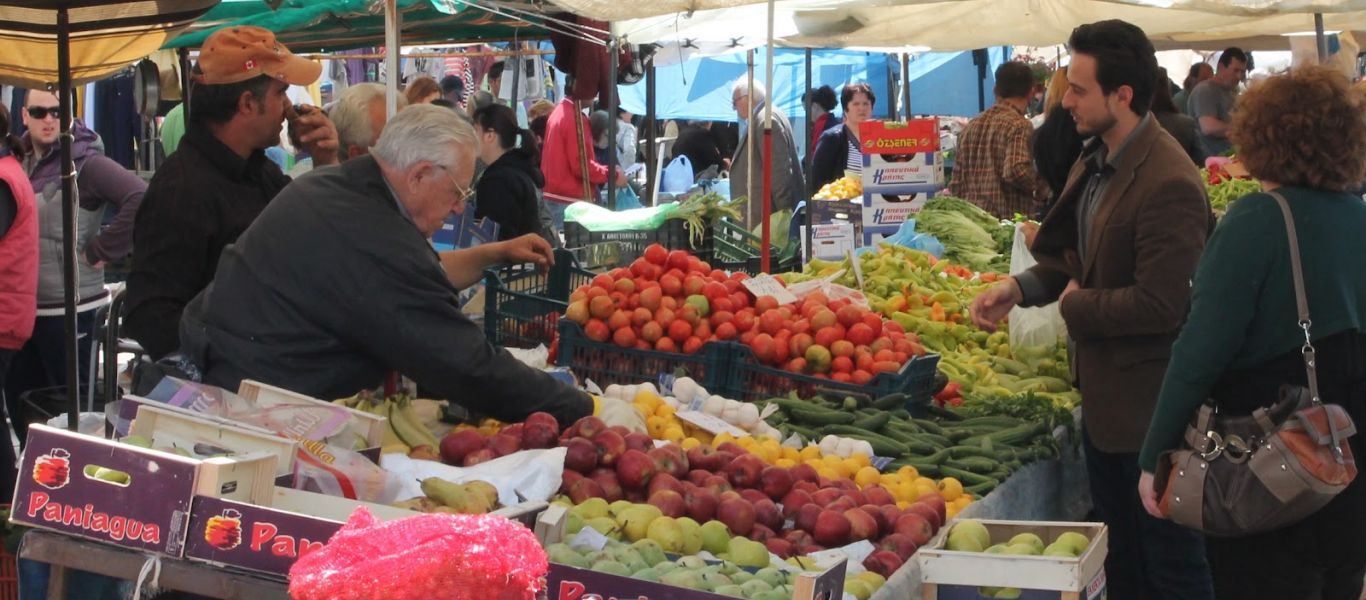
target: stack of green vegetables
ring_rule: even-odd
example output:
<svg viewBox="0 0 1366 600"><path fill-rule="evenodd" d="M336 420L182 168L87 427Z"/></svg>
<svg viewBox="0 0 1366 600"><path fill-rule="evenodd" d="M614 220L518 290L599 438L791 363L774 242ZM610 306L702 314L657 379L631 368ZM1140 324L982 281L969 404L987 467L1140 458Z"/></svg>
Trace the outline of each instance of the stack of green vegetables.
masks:
<svg viewBox="0 0 1366 600"><path fill-rule="evenodd" d="M723 217L738 221L743 219L741 211L746 201L744 197L728 200L716 191L691 196L682 201L674 211L670 213L668 218L683 220L687 223L693 247L698 246L704 241L705 233L711 224Z"/></svg>
<svg viewBox="0 0 1366 600"><path fill-rule="evenodd" d="M939 196L928 201L916 217L916 231L936 237L946 249L943 258L979 272L1008 273L1014 233L1014 224L1000 221L980 208L962 199L950 196Z"/></svg>
<svg viewBox="0 0 1366 600"><path fill-rule="evenodd" d="M1232 178L1219 172L1212 174L1206 169L1201 169L1202 179L1206 182L1206 191L1211 207L1216 213L1221 215L1226 212L1230 204L1241 197L1262 191L1260 182L1254 179L1248 179Z"/></svg>

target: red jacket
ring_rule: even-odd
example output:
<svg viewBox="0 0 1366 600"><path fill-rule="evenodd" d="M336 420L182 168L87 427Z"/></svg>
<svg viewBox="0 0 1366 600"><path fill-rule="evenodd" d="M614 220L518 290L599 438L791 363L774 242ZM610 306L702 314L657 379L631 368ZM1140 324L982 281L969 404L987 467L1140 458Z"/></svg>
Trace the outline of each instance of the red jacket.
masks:
<svg viewBox="0 0 1366 600"><path fill-rule="evenodd" d="M0 349L19 350L32 334L35 319L38 267L38 229L35 196L27 176L18 161L11 155L0 156L0 185L7 185L17 203L16 218L0 242Z"/></svg>
<svg viewBox="0 0 1366 600"><path fill-rule="evenodd" d="M557 105L548 118L544 146L542 150L541 168L545 177L544 193L585 200L583 178L578 139L573 118L576 113L573 102L566 97ZM588 175L590 183L601 185L607 182L607 167L595 161L591 151L588 155ZM577 113L583 127L584 144L591 147L592 137L589 119L581 113Z"/></svg>

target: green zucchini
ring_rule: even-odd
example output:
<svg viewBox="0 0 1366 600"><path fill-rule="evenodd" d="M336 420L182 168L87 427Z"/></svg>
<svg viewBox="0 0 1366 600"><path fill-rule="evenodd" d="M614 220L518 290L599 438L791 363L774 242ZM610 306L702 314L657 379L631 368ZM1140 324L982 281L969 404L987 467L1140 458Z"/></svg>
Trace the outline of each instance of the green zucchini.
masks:
<svg viewBox="0 0 1366 600"><path fill-rule="evenodd" d="M887 425L891 418L891 415L884 411L877 411L872 414L857 419L851 423L852 426L872 432L878 432L884 429Z"/></svg>
<svg viewBox="0 0 1366 600"><path fill-rule="evenodd" d="M849 424L856 420L856 416L848 412L843 412L807 405L809 406L795 406L788 409L791 420L804 425L820 426L838 424Z"/></svg>

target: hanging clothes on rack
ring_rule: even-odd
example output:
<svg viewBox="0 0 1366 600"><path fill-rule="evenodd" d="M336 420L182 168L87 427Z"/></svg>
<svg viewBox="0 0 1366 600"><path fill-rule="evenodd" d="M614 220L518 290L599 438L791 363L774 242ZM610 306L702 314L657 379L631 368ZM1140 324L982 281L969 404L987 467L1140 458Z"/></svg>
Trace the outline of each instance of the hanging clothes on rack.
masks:
<svg viewBox="0 0 1366 600"><path fill-rule="evenodd" d="M128 69L114 76L96 83L94 105L97 112L95 119L99 126L96 130L103 142L106 156L128 169L133 169L135 164L134 142L139 135L142 121L136 110L134 99L134 88L135 78L132 70Z"/></svg>

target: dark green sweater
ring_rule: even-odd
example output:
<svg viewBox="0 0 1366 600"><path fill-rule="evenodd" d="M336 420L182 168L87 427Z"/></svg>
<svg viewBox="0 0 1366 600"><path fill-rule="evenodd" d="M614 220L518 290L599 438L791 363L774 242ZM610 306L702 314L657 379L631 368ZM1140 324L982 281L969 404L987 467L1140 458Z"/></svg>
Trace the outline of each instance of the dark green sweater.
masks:
<svg viewBox="0 0 1366 600"><path fill-rule="evenodd" d="M1302 346L1304 339L1298 322L1284 219L1273 197L1259 192L1236 201L1219 223L1203 253L1195 275L1190 316L1176 343L1140 459L1140 467L1152 473L1159 453L1178 447L1188 422L1225 371L1250 369ZM1298 235L1315 340L1346 331L1366 329L1366 268L1361 262L1366 256L1366 204L1360 196L1285 187L1278 190L1290 203Z"/></svg>

